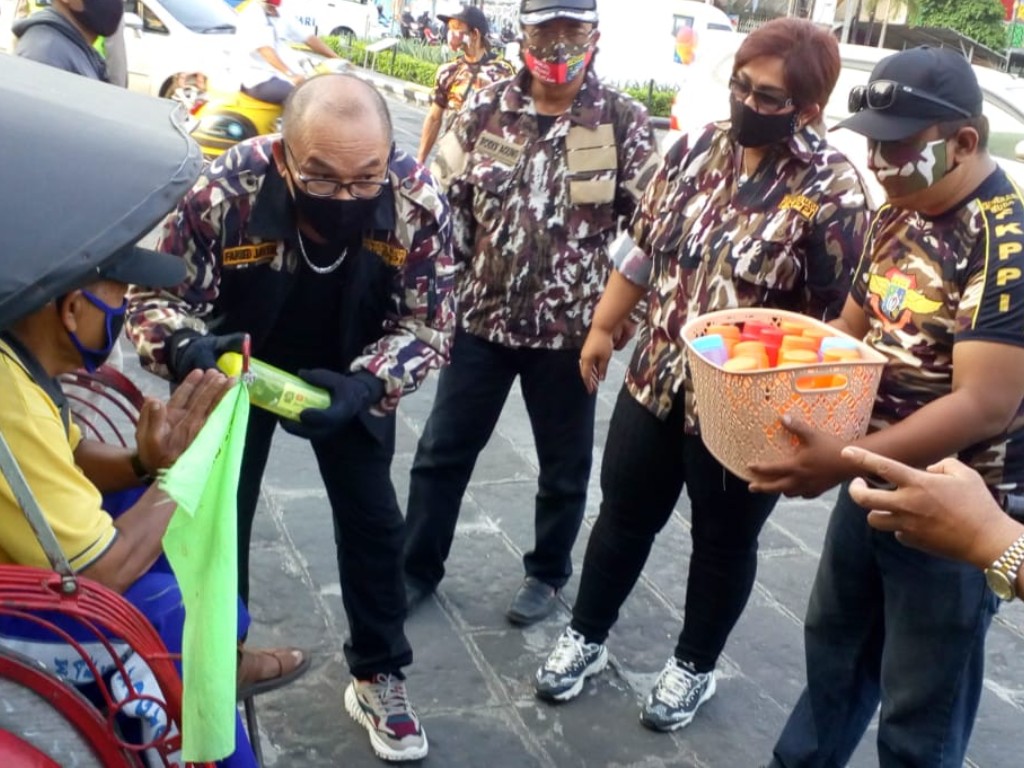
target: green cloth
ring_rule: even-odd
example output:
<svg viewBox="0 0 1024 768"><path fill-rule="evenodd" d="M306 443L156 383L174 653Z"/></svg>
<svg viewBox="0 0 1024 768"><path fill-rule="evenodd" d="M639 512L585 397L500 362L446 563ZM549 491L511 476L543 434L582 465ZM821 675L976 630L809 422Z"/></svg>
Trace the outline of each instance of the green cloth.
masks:
<svg viewBox="0 0 1024 768"><path fill-rule="evenodd" d="M183 684L182 759L192 762L215 761L230 755L235 748L238 595L237 578L237 489L249 410L249 398L241 382L225 395L191 445L160 478L160 486L178 505L164 536L163 547L179 584L186 612L182 645Z"/></svg>

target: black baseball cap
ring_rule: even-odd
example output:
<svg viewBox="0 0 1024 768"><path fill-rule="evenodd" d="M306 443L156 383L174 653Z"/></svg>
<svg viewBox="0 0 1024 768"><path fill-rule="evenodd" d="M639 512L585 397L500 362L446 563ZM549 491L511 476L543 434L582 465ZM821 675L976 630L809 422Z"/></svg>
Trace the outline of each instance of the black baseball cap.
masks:
<svg viewBox="0 0 1024 768"><path fill-rule="evenodd" d="M937 123L982 115L983 96L973 68L962 55L950 49L922 46L899 52L880 61L873 69L866 91L867 98L856 112L835 126L849 129L876 141L897 141L905 139ZM872 106L872 84L877 90L887 82L894 84L888 87L890 98L877 100L886 105ZM857 87L850 94L857 93Z"/></svg>
<svg viewBox="0 0 1024 768"><path fill-rule="evenodd" d="M186 278L186 265L181 257L154 251L136 246L128 246L120 250L98 269L98 278L146 287L163 288L178 285Z"/></svg>
<svg viewBox="0 0 1024 768"><path fill-rule="evenodd" d="M556 18L565 18L583 22L596 24L598 19L596 0L522 0L520 7L520 23L525 26L538 25Z"/></svg>
<svg viewBox="0 0 1024 768"><path fill-rule="evenodd" d="M437 18L446 24L451 20L457 20L466 24L472 29L479 31L482 37L486 38L489 34L489 23L486 16L481 9L474 6L464 6L457 14L447 15L438 14Z"/></svg>

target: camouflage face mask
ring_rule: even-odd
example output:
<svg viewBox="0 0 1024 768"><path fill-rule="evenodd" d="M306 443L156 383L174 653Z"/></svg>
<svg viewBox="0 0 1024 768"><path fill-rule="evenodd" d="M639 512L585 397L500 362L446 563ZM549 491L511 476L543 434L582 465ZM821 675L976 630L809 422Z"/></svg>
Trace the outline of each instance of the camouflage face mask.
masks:
<svg viewBox="0 0 1024 768"><path fill-rule="evenodd" d="M912 143L895 141L889 142L869 142L869 167L873 172L889 198L899 198L919 192L931 186L941 179L951 170L947 150L948 139L939 139L934 141Z"/></svg>
<svg viewBox="0 0 1024 768"><path fill-rule="evenodd" d="M545 83L554 84L564 84L574 81L584 70L591 60L594 50L592 39L586 43L567 43L560 41L555 44L543 46L528 45L523 48L522 55L525 64L533 76Z"/></svg>

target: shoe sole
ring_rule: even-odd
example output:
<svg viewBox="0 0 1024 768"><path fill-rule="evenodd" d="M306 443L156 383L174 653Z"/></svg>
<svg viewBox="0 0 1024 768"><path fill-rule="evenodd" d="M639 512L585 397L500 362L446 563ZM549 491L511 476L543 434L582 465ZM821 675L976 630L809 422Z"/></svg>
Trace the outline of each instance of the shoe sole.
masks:
<svg viewBox="0 0 1024 768"><path fill-rule="evenodd" d="M398 751L389 746L378 733L371 720L362 709L355 691L354 684L350 683L344 694L344 701L346 710L356 723L364 727L369 736L371 745L375 753L380 759L391 762L399 762L419 760L425 758L428 752L428 744L426 734L422 731L423 743L421 748Z"/></svg>
<svg viewBox="0 0 1024 768"><path fill-rule="evenodd" d="M603 647L597 659L585 668L578 679L571 687L560 693L551 693L545 692L535 687L535 692L538 697L544 700L556 702L563 702L571 700L580 694L587 678L597 674L606 668L608 660L607 648Z"/></svg>
<svg viewBox="0 0 1024 768"><path fill-rule="evenodd" d="M687 717L677 722L667 724L646 719L646 712L642 709L640 716L640 721L643 726L651 730L659 732L669 732L677 730L691 723L700 707L710 699L716 691L717 686L714 675L707 689L697 703L692 713Z"/></svg>

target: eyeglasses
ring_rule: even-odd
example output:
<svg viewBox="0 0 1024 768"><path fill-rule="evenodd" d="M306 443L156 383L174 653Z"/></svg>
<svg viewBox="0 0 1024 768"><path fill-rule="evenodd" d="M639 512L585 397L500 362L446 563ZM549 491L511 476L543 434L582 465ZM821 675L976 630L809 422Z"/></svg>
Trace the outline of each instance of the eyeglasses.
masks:
<svg viewBox="0 0 1024 768"><path fill-rule="evenodd" d="M298 171L290 171L297 183L301 185L305 192L313 197L324 198L332 198L336 196L344 189L354 199L372 199L378 197L390 183L387 179L378 181L362 180L344 182L333 179L310 177ZM286 144L283 144L286 156L296 168L298 166L291 151Z"/></svg>
<svg viewBox="0 0 1024 768"><path fill-rule="evenodd" d="M849 93L848 102L848 111L855 113L867 108L878 110L884 110L894 106L900 94L904 94L939 105L954 111L967 118L974 116L970 112L950 102L928 93L906 85L889 80L875 80L866 85L854 86Z"/></svg>
<svg viewBox="0 0 1024 768"><path fill-rule="evenodd" d="M529 42L536 45L552 45L561 41L568 44L583 45L589 43L593 35L593 30L586 26L573 27L568 29L546 28L542 25L533 25L524 27L524 38Z"/></svg>
<svg viewBox="0 0 1024 768"><path fill-rule="evenodd" d="M750 81L733 76L729 81L729 87L732 97L739 101L745 101L753 95L754 106L757 111L763 113L771 113L778 112L793 105L793 98L754 88Z"/></svg>

